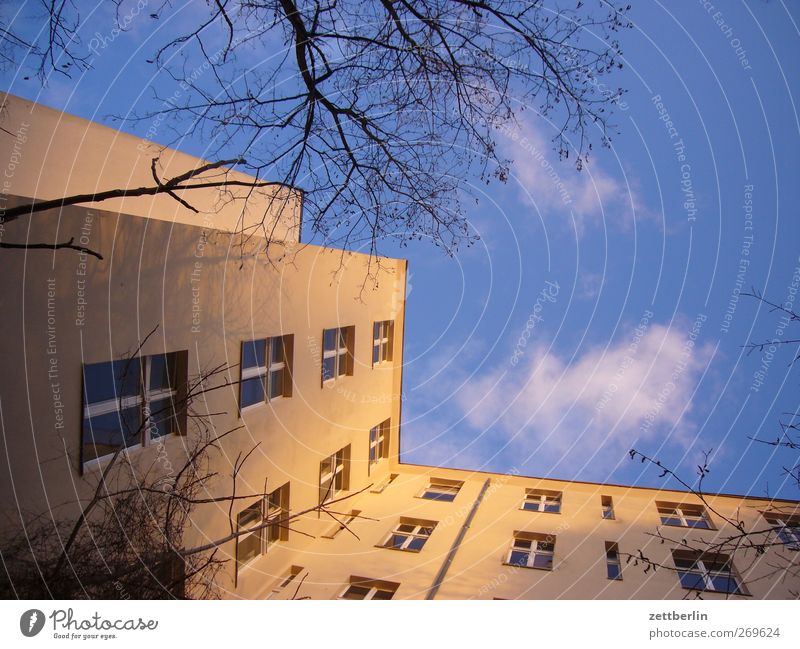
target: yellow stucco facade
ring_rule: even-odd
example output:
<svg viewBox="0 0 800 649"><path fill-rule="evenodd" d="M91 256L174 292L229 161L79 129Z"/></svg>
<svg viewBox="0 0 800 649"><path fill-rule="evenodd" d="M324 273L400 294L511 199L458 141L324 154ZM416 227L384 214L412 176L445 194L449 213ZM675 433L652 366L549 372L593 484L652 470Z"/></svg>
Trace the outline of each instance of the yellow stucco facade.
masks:
<svg viewBox="0 0 800 649"><path fill-rule="evenodd" d="M4 370L0 375L4 470L0 472L3 527L10 530L33 511L73 516L101 476L105 452L87 444L87 398L83 368L129 357L180 357L184 381L223 366L214 388L192 402L192 411L220 433L230 430L212 469L220 473L216 495L229 491L227 476L239 457L253 450L238 476L237 493L280 492L290 513L312 509L319 503L327 476L341 501L332 506L337 518L314 511L298 518L272 539L228 541L219 549L229 560L217 580L222 596L232 598L365 598L424 599L684 598L688 593L673 570L646 571L623 558L640 550L656 562L671 565L673 548L652 535L659 527L675 539L684 534L710 543L733 532L718 514L739 516L749 530L765 526L762 511L796 509L796 503L730 496L709 496L704 506L695 495L679 492L434 468L400 463L400 438L406 261L382 258L380 283L364 282L373 261L368 256L301 243L302 194L281 186L265 186L245 203L244 195L211 189L182 193L199 214L164 195L66 207L3 223L3 242L75 241L101 255L103 260L72 250L4 251L6 281L0 299ZM3 161L14 161L3 192L4 208L27 200L151 184L150 162L155 155L162 179L186 172L204 162L95 124L8 96L4 116ZM769 554L776 553L796 564L800 554L786 546L733 565L742 587L734 597L786 598L800 585L769 576ZM282 376L278 393L246 407L240 386L259 371L244 374L247 341L274 341L281 337L284 353L262 376ZM133 464L167 474L180 462L187 438L197 433L191 415L180 434L144 437L126 452ZM196 545L225 536L251 502L243 499L229 513L227 504L198 506L186 535ZM712 585L702 596L716 599L731 596ZM332 352L324 331L342 329ZM660 525L670 505L676 525ZM621 572L608 572L615 551Z"/></svg>

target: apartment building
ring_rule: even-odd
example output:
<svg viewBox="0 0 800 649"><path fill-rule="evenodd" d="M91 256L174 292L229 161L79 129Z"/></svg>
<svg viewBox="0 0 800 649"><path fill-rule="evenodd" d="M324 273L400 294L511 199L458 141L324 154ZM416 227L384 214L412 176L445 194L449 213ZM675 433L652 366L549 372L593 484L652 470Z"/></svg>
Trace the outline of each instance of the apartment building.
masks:
<svg viewBox="0 0 800 649"><path fill-rule="evenodd" d="M122 448L133 464L169 475L202 421L227 434L213 469L222 477L212 496L230 492L227 476L236 468L237 492L267 495L196 508L186 535L196 545L238 533L218 548L227 561L216 584L223 598L403 599L628 598L787 598L800 589L796 579L779 579L770 572L775 556L795 567L800 559L797 503L722 495L701 498L682 492L552 480L402 464L400 439L406 261L382 258L382 281L363 290L371 260L365 255L301 243L302 193L281 185L196 189L175 196L123 196L99 204L62 207L4 223L0 236L8 242L73 242L99 255L69 249L5 251L6 285L0 296L4 370L0 375L0 418L4 442L0 487L3 527L9 530L34 511L73 517L90 496L111 456ZM9 95L3 112L5 179L2 207L119 187L143 187L202 166L203 161ZM683 548L713 543L736 532L728 521L736 515L747 529L768 529L773 541L766 555L697 553ZM212 371L219 387L184 405L188 385ZM247 184L247 176L212 168L199 178L218 178L221 173ZM663 570L627 560L640 552ZM304 511L288 525L279 522Z"/></svg>

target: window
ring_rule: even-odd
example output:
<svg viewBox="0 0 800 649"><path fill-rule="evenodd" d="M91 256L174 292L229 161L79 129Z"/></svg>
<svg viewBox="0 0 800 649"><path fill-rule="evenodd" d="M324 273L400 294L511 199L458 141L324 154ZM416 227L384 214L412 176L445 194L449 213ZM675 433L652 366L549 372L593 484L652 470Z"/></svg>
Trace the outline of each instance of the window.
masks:
<svg viewBox="0 0 800 649"><path fill-rule="evenodd" d="M521 508L525 510L553 513L560 513L562 492L534 489L527 489Z"/></svg>
<svg viewBox="0 0 800 649"><path fill-rule="evenodd" d="M382 545L388 548L413 552L419 552L424 546L437 524L436 522L427 520L413 519L402 517L399 522L388 536Z"/></svg>
<svg viewBox="0 0 800 649"><path fill-rule="evenodd" d="M621 564L618 547L617 543L611 542L605 542L607 574L608 579L617 580L622 580L621 569Z"/></svg>
<svg viewBox="0 0 800 649"><path fill-rule="evenodd" d="M352 522L358 518L361 513L361 510L351 510L344 518L341 522L337 523L330 531L323 535L323 538L333 539L343 530L349 527Z"/></svg>
<svg viewBox="0 0 800 649"><path fill-rule="evenodd" d="M376 464L379 460L388 456L389 435L390 425L390 420L387 419L370 430L369 457L369 466Z"/></svg>
<svg viewBox="0 0 800 649"><path fill-rule="evenodd" d="M293 349L293 334L243 342L241 347L240 410L278 398L291 396L291 361Z"/></svg>
<svg viewBox="0 0 800 649"><path fill-rule="evenodd" d="M421 498L431 500L453 502L464 482L451 480L432 478L428 486L420 495Z"/></svg>
<svg viewBox="0 0 800 649"><path fill-rule="evenodd" d="M663 525L687 527L705 529L713 529L710 521L704 507L700 505L681 504L662 502L656 502L657 508Z"/></svg>
<svg viewBox="0 0 800 649"><path fill-rule="evenodd" d="M385 478L372 489L371 488L371 493L382 493L386 488L390 484L398 477L398 474L391 474Z"/></svg>
<svg viewBox="0 0 800 649"><path fill-rule="evenodd" d="M373 349L372 360L373 366L383 362L392 360L392 349L394 321L382 321L380 322L375 322L373 326Z"/></svg>
<svg viewBox="0 0 800 649"><path fill-rule="evenodd" d="M718 592L732 594L745 594L728 555L719 554L708 555L690 551L680 550L673 550L673 558L678 574L681 586L686 589Z"/></svg>
<svg viewBox="0 0 800 649"><path fill-rule="evenodd" d="M333 498L340 492L349 489L350 444L325 459L320 464L320 504Z"/></svg>
<svg viewBox="0 0 800 649"><path fill-rule="evenodd" d="M777 540L791 550L800 550L800 517L795 517L769 512L771 513L763 513L764 518L776 533Z"/></svg>
<svg viewBox="0 0 800 649"><path fill-rule="evenodd" d="M353 351L355 326L344 327L324 330L323 335L322 382L334 381L341 376L353 374Z"/></svg>
<svg viewBox="0 0 800 649"><path fill-rule="evenodd" d="M602 518L607 520L611 520L615 519L612 497L608 496L601 496L601 504Z"/></svg>
<svg viewBox="0 0 800 649"><path fill-rule="evenodd" d="M289 570L272 589L265 599L273 599L285 588L294 582L299 575L304 571L304 567L292 565Z"/></svg>
<svg viewBox="0 0 800 649"><path fill-rule="evenodd" d="M237 537L236 552L237 567L242 567L263 554L267 552L269 546L275 542L288 539L288 526L279 522L289 513L289 482L280 488L253 502L237 515L237 532L244 532ZM275 521L275 523L267 526L263 526L265 522Z"/></svg>
<svg viewBox="0 0 800 649"><path fill-rule="evenodd" d="M552 570L553 564L555 541L555 536L524 532L515 532L511 548L506 559L506 563L513 566L548 570Z"/></svg>
<svg viewBox="0 0 800 649"><path fill-rule="evenodd" d="M186 421L185 402L188 362L188 352L182 351L93 364L83 364L83 415L81 457L83 465L113 454L120 449L147 445L170 434L182 434Z"/></svg>
<svg viewBox="0 0 800 649"><path fill-rule="evenodd" d="M350 577L350 584L342 593L338 599L353 600L391 600L399 587L399 583L372 580L359 577Z"/></svg>

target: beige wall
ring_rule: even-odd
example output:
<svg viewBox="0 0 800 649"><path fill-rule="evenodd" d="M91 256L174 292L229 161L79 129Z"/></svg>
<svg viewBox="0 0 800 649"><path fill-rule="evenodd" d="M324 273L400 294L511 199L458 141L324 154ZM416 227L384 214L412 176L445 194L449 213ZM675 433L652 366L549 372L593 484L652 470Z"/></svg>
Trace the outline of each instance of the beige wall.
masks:
<svg viewBox="0 0 800 649"><path fill-rule="evenodd" d="M680 599L693 594L680 587L676 572L662 569L645 573L643 565L623 564L621 581L606 579L605 541L617 542L621 553L637 554L639 550L661 565L672 566L670 550L678 545L682 537L711 543L737 533L718 516L710 514L716 530L693 530L661 526L664 536L675 540L677 544L663 544L653 536L660 523L655 501L699 503L699 499L683 492L552 480L434 468L393 463L392 469L399 477L380 494L367 493L354 500L352 508L361 509L363 518L350 526L359 539L343 530L334 540L319 539L306 551L295 554L290 563L307 568L307 577L297 596L328 598L339 596L351 575L400 583L396 598L424 599L486 480L491 482L435 598L440 599ZM759 559L754 552L737 551L734 562L753 598L790 598L799 585L771 574L770 564L779 556L797 566L799 552L775 548ZM538 532L556 537L554 570L550 571L504 566L514 531ZM377 547L400 516L438 521L437 527L420 553L411 553ZM793 509L797 503L725 496L708 496L708 504L725 517L739 516L748 530L769 528L758 513L772 506ZM526 487L563 492L560 514L520 510ZM428 501L418 497L432 477L464 480L464 485L453 502ZM612 496L616 519L607 521L601 517L601 496ZM725 599L725 594L704 592L704 599ZM292 587L278 597L296 595Z"/></svg>
<svg viewBox="0 0 800 649"><path fill-rule="evenodd" d="M167 147L7 94L0 94L0 125L6 132L0 140L0 157L2 161L0 197L23 196L44 200L124 188L152 187L155 183L151 169L152 159L157 158L157 174L164 181L202 166L208 162ZM275 183L259 188L229 186L224 191L214 188L176 192L200 212L195 213L167 195L111 199L103 202L102 209L177 223L202 224L210 228L231 232L243 230L276 240L299 241L302 206L299 192ZM257 179L239 172L219 168L198 176L195 182L215 182L223 179L251 184ZM157 132L160 137L168 137L167 124L160 124Z"/></svg>
<svg viewBox="0 0 800 649"><path fill-rule="evenodd" d="M7 532L29 515L50 511L54 518L73 516L101 476L97 468L80 475L81 365L127 357L154 328L141 353L187 350L191 376L228 364L230 386L210 392L194 408L212 413L216 432L242 427L229 436L211 468L221 474L210 495L230 494L229 474L238 455L257 448L239 475L237 493L270 491L289 481L293 513L317 505L320 460L351 444L351 498L335 506L336 511L361 510L361 517L331 540L324 535L336 525L329 516L314 512L293 523L289 538L236 574L234 561L228 562L219 583L223 597L338 597L352 575L400 583L396 598L425 598L486 479L492 481L437 594L440 598L680 598L686 595L670 571L644 572L641 567L624 566L622 582L605 579L604 541L618 542L621 553L643 551L655 561L669 564L669 548L651 537L659 521L654 500L697 502L685 493L486 474L402 464L398 462L406 262L384 258L380 284L365 284L368 257L296 243L299 200L268 216L287 242L266 247L259 235L245 240L236 233L239 213L231 203L216 211L214 196L207 196L209 213L195 216L170 199L127 201L123 205L102 203L103 210L82 206L47 212L5 224L4 241L76 241L102 254L102 261L75 251L5 251L0 327L4 371L0 373L0 410L4 443L0 458L0 521ZM3 198L11 205L20 196L52 197L63 191L85 191L110 185L145 183L136 139L11 97L2 125L16 134L25 123L25 141L2 139L3 155L16 161ZM240 342L282 334L294 334L293 395L239 414L237 385ZM324 328L355 325L355 372L329 387L321 386L321 335ZM515 529L556 536L555 569L543 571L503 566ZM437 521L433 535L419 554L378 548L401 516ZM222 537L229 532L227 505L197 507L187 545ZM167 475L181 462L184 438L170 437L163 448L154 446L130 452L131 461ZM766 579L768 557L741 566L754 597L784 597L799 585ZM395 320L394 361L378 368L371 367L372 322ZM727 516L738 510L748 529L762 525L758 513L769 501L715 495L709 501ZM563 491L561 514L520 511L525 487ZM391 417L390 456L367 472L369 428ZM465 481L453 503L418 498L431 475ZM292 565L305 568L292 586L275 594L272 589ZM613 497L616 520L601 519L600 495ZM710 541L731 531L721 526L718 531L692 531L691 535ZM178 168L197 166L198 160L168 151ZM369 489L392 473L398 477L379 494ZM234 541L220 548L224 557L234 558ZM57 157L76 151L80 166ZM785 552L787 560L798 563L800 553ZM233 514L250 502L239 502Z"/></svg>
<svg viewBox="0 0 800 649"><path fill-rule="evenodd" d="M241 249L238 235L76 207L62 210L60 220L50 213L6 225L8 237L20 237L30 224L30 240L49 241L88 233L91 247L103 255L103 261L71 251L5 251L6 276L18 279L5 283L0 299L4 365L0 386L5 444L0 486L5 530L13 524L19 513L63 509L74 516L76 499L87 497L100 474L96 469L80 477L81 365L127 357L154 327L158 328L142 347L143 355L188 349L190 376L223 364L238 365L241 341L283 334L294 334L294 387L292 396L238 414L237 385L210 393L193 407L217 413L212 422L217 432L244 427L226 438L223 453L212 468L221 474L216 493L230 493L229 474L236 456L258 446L239 476L238 493L255 493L291 482L291 508L297 511L317 504L320 460L350 443L352 450L351 484L362 485L379 478L389 465L386 459L367 477L369 428L388 418L398 422L404 293L406 262L384 259L381 286L363 290L367 257L305 245L255 252L256 240ZM321 386L322 329L355 324L355 363L353 376L339 378L332 387ZM285 564L283 548L246 569L237 589L233 588L234 562L230 562L220 587L230 596L247 596L262 590L264 579ZM227 508L210 505L196 509L193 543L221 537L229 533ZM373 321L395 319L395 362L371 368ZM166 474L180 462L182 438L166 440L167 463L155 446L130 453L142 467L152 463ZM316 514L296 525L313 535L320 523ZM302 549L308 537L291 533L290 546ZM232 556L236 545L230 542L221 550ZM238 382L238 369L234 367L227 379ZM393 449L397 452L397 431L393 431Z"/></svg>

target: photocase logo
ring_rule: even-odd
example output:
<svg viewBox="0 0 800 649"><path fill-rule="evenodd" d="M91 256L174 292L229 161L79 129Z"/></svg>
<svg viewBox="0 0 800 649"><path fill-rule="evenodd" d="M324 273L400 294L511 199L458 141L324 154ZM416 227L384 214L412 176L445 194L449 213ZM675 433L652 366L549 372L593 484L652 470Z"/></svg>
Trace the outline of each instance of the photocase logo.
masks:
<svg viewBox="0 0 800 649"><path fill-rule="evenodd" d="M30 609L22 614L20 621L20 629L23 635L27 637L31 637L35 636L43 629L45 622L45 616L43 612L37 609Z"/></svg>

